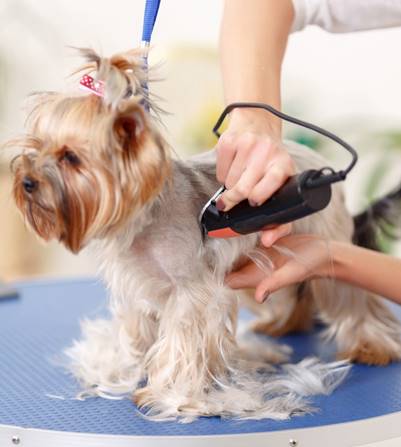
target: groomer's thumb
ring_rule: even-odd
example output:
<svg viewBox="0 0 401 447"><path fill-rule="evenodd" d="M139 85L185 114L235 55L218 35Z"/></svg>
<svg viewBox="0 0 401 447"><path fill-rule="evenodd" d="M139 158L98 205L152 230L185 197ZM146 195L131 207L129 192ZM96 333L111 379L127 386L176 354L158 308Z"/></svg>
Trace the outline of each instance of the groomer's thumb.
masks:
<svg viewBox="0 0 401 447"><path fill-rule="evenodd" d="M255 299L259 302L263 302L267 299L270 294L299 281L296 274L296 266L291 263L289 263L278 269L273 272L270 276L266 277L260 282L256 288L255 295Z"/></svg>
<svg viewBox="0 0 401 447"><path fill-rule="evenodd" d="M257 287L255 293L255 300L261 303L266 301L270 295L280 289L280 287L275 277L275 273L273 275L267 278L260 283Z"/></svg>

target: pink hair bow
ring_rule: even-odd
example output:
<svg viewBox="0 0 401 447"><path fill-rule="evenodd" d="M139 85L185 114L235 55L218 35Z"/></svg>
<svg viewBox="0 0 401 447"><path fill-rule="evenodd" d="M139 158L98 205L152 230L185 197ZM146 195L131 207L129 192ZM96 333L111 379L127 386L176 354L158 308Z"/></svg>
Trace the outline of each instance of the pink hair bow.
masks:
<svg viewBox="0 0 401 447"><path fill-rule="evenodd" d="M105 86L104 82L99 80L95 80L94 78L89 75L83 75L80 81L80 89L87 91L101 97L105 96L104 95L104 86Z"/></svg>

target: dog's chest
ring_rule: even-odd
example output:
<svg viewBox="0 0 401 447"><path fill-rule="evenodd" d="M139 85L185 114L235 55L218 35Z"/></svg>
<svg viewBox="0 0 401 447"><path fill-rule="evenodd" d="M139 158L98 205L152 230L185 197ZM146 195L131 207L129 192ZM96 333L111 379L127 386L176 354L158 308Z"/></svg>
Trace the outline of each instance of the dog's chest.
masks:
<svg viewBox="0 0 401 447"><path fill-rule="evenodd" d="M170 227L165 229L162 233L153 230L149 231L141 237L135 239L131 247L131 251L132 261L135 266L150 275L160 279L161 278L173 280L180 277L191 277L197 269L201 260L198 254L196 243L188 237L188 234L181 233Z"/></svg>

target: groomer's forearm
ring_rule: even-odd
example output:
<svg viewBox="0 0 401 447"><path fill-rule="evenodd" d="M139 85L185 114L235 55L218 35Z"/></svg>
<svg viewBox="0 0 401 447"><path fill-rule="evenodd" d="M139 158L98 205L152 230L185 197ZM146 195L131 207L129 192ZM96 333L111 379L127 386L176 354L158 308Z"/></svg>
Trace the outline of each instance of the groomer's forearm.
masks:
<svg viewBox="0 0 401 447"><path fill-rule="evenodd" d="M401 304L401 259L359 247L346 243L332 242L332 252L334 263L334 276L338 279L368 290L384 297L388 298L397 303Z"/></svg>
<svg viewBox="0 0 401 447"><path fill-rule="evenodd" d="M221 29L220 42L221 64L226 104L238 101L248 101L265 102L279 109L281 104L280 86L281 76L281 67L294 14L292 0L226 0ZM264 111L236 109L231 115L231 122L240 121L253 123L257 121L265 124L279 137L281 136L281 121Z"/></svg>

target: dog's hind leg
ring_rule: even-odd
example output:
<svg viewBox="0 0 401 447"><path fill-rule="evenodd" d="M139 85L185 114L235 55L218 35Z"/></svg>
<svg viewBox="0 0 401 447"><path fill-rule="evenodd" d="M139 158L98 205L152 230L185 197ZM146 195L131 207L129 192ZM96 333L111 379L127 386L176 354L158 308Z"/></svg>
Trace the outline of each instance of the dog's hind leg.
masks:
<svg viewBox="0 0 401 447"><path fill-rule="evenodd" d="M382 299L364 290L330 279L316 279L309 282L311 294L316 307L318 316L328 327L326 333L327 337L335 340L337 344L338 358L346 358L356 362L379 365L383 365L401 359L401 324L395 317ZM295 222L294 227L296 233L319 234L326 238L351 243L354 227L352 219L345 207L343 195L340 187L334 185L331 204L320 214Z"/></svg>
<svg viewBox="0 0 401 447"><path fill-rule="evenodd" d="M262 306L266 309L261 311L263 316L252 325L252 329L256 332L275 337L283 336L289 333L298 332L306 332L312 329L313 325L314 307L314 303L312 298L308 292L308 286L303 285L287 289L281 294L275 294Z"/></svg>
<svg viewBox="0 0 401 447"><path fill-rule="evenodd" d="M339 282L331 283L328 288L326 281L318 280L313 283L314 298L319 310L320 317L328 326L326 333L327 338L335 339L337 344L338 358L351 360L360 363L375 365L385 365L393 361L401 360L401 325L388 308L385 302L380 298L363 290L355 288Z"/></svg>

